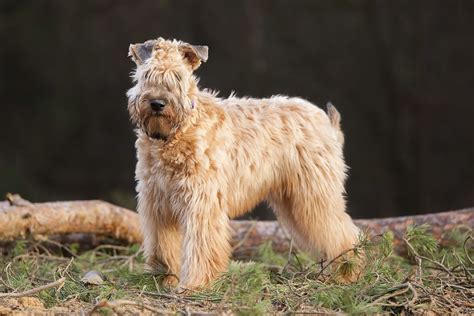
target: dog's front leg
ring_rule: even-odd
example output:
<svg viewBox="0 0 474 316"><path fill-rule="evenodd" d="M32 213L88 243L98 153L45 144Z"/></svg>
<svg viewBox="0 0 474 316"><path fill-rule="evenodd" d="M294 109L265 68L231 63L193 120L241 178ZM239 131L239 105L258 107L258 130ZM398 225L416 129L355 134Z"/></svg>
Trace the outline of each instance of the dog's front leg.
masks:
<svg viewBox="0 0 474 316"><path fill-rule="evenodd" d="M208 284L215 279L218 275L226 270L228 265L230 253L230 228L228 215L216 205L207 205L205 202L201 205L196 205L188 206L183 209L181 226L183 231L182 261L179 287L183 290L202 287ZM208 196L197 201L209 201Z"/></svg>
<svg viewBox="0 0 474 316"><path fill-rule="evenodd" d="M165 275L162 284L167 287L175 287L178 283L178 277L180 273L180 259L182 234L177 223L173 221L169 214L163 214L163 210L158 210L152 198L141 193L139 195L138 211L140 216L141 227L144 237L143 247L147 265L155 272Z"/></svg>

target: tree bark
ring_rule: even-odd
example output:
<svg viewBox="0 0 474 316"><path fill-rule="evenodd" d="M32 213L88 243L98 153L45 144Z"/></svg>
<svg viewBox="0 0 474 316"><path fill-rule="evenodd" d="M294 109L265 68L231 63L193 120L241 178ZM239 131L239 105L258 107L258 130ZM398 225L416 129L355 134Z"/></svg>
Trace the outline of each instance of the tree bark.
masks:
<svg viewBox="0 0 474 316"><path fill-rule="evenodd" d="M138 213L101 201L72 201L70 202L60 202L25 204L18 206L13 206L5 202L0 202L0 240L5 241L28 237L37 238L54 235L81 234L93 234L110 237L130 243L141 243L142 237L139 227ZM393 231L395 238L395 249L399 252L404 252L404 247L401 241L407 226L411 224L418 225L428 223L434 236L442 242L446 241L443 233L457 226L462 226L472 230L474 226L474 207L461 210L413 216L355 220L356 225L374 235L380 234L388 230ZM271 241L275 250L279 252L289 251L290 239L276 221L243 221L232 221L234 254L243 255L250 253L265 241Z"/></svg>

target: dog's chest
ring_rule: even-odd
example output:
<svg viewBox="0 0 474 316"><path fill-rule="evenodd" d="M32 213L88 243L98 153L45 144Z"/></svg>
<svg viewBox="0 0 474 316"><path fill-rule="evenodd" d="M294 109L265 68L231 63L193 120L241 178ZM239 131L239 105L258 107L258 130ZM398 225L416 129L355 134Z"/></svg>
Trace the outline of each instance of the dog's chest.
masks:
<svg viewBox="0 0 474 316"><path fill-rule="evenodd" d="M170 189L170 185L166 175L162 172L155 172L157 173L153 173L150 177L149 184L152 189L157 193L166 192Z"/></svg>

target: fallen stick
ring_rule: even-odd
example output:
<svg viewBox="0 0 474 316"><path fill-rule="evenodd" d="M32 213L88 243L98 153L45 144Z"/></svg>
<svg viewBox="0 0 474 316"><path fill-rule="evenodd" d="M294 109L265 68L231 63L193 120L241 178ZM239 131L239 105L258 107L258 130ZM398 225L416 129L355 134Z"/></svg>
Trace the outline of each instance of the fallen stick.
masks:
<svg viewBox="0 0 474 316"><path fill-rule="evenodd" d="M142 243L142 236L139 228L138 213L101 201L73 201L71 202L60 202L25 204L18 206L10 206L0 202L0 240L7 241L25 237L42 238L53 235L71 235L92 234L111 237L131 243ZM431 231L435 237L443 242L444 232L457 226L463 226L471 230L474 226L474 207L461 210L421 215L376 219L355 220L356 225L376 235L388 230L394 231L395 240L395 248L399 253L405 250L402 240L405 231L408 225L420 225L424 223L430 224ZM284 252L288 251L290 244L287 234L283 231L276 221L232 221L234 253L239 254L247 254L266 241L270 240L275 250L279 252Z"/></svg>
<svg viewBox="0 0 474 316"><path fill-rule="evenodd" d="M0 298L17 298L31 295L47 289L55 287L60 286L65 282L66 279L67 278L63 277L55 281L36 288L21 292L1 293L0 294Z"/></svg>

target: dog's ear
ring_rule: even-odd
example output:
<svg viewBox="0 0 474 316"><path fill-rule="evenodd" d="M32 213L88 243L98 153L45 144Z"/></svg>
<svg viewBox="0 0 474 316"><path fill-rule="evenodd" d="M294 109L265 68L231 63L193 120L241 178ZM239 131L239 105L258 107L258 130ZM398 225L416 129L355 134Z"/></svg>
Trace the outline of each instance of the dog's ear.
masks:
<svg viewBox="0 0 474 316"><path fill-rule="evenodd" d="M200 66L201 62L206 62L208 59L208 46L202 46L186 44L184 44L180 46L180 48L184 55L184 57L188 62L193 70L195 70Z"/></svg>
<svg viewBox="0 0 474 316"><path fill-rule="evenodd" d="M150 40L143 43L137 44L131 44L129 47L129 51L128 56L138 65L143 64L149 57L150 59L156 40Z"/></svg>

